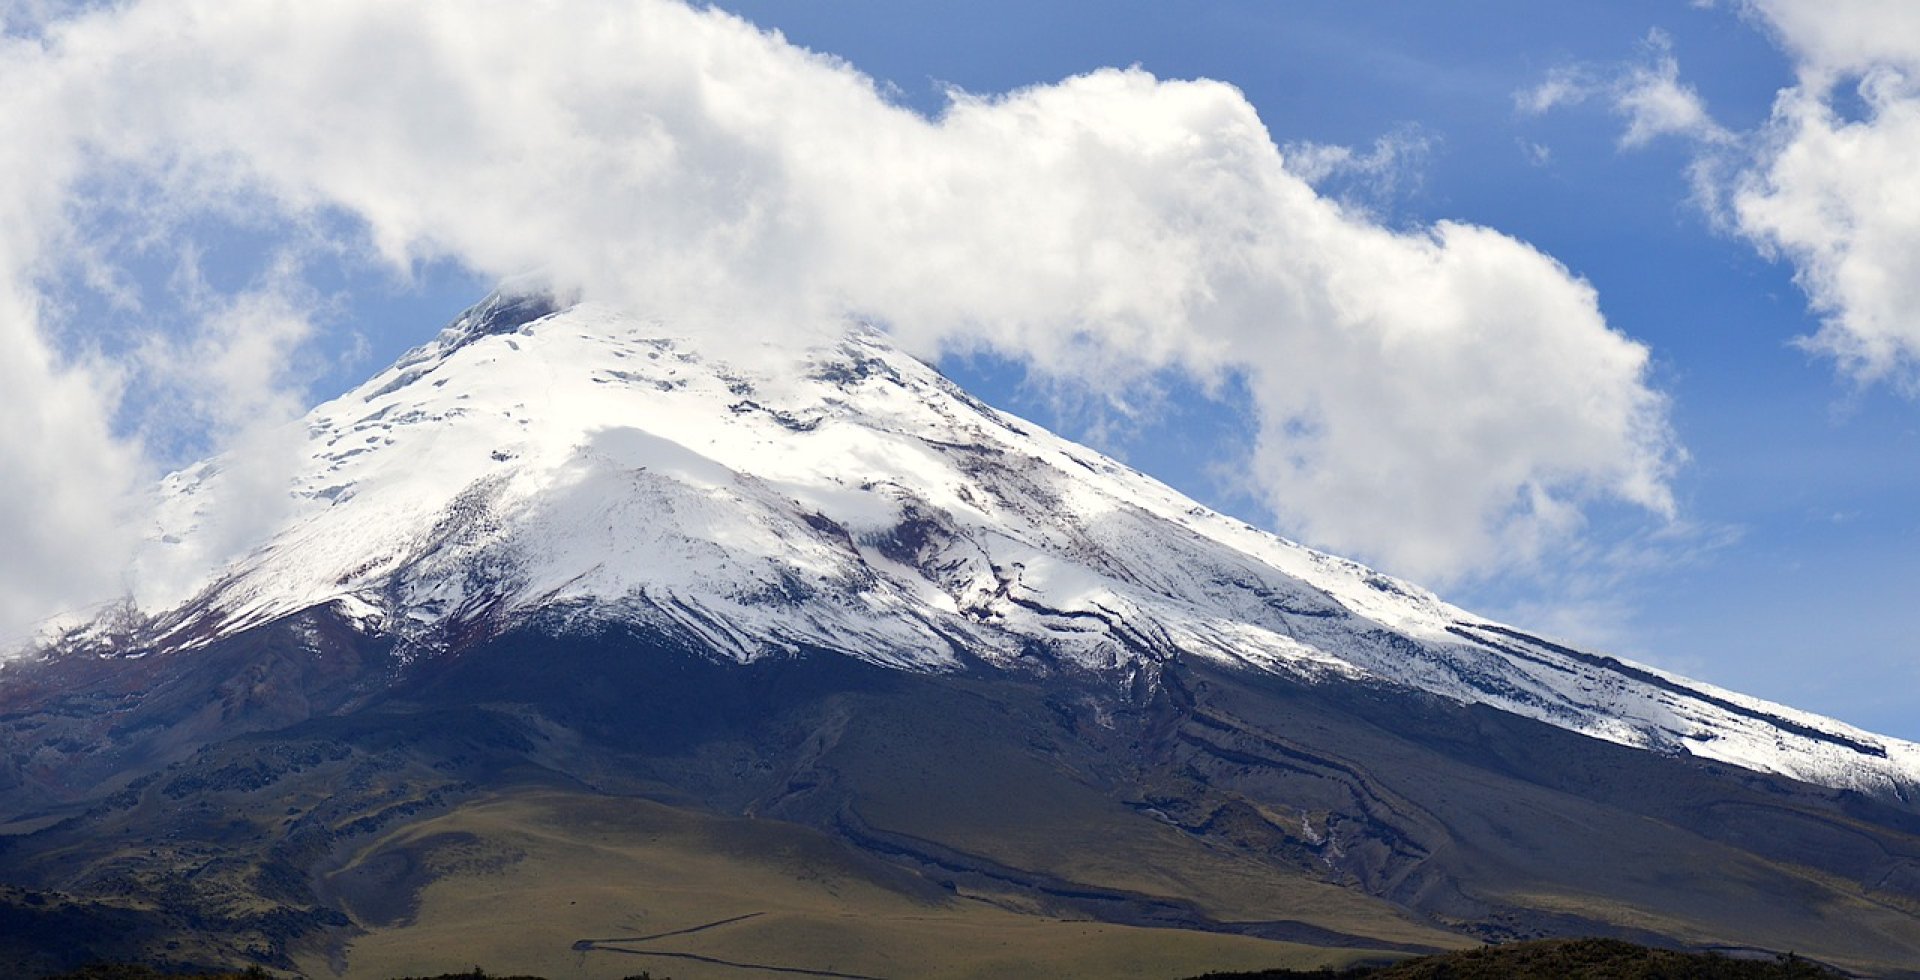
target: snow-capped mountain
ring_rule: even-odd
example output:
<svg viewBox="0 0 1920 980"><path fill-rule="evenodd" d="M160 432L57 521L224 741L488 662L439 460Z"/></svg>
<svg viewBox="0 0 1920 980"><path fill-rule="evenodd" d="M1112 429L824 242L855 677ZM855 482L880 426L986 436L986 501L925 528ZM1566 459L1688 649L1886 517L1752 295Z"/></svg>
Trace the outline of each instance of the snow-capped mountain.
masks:
<svg viewBox="0 0 1920 980"><path fill-rule="evenodd" d="M1134 964L1140 980L1321 947L1337 962L1542 935L1617 935L1684 947L1811 955L1865 976L1907 977L1920 959L1920 747L1564 645L1461 611L1418 588L1215 514L1145 476L980 403L873 332L802 347L732 345L609 309L510 296L491 299L377 377L277 434L168 478L129 603L0 668L0 919L0 974L30 976L91 961L253 962L312 976L426 975L481 943L514 972L621 977L651 948L581 937L673 936L674 975L732 976L755 947L767 968L818 975L933 976L964 946L981 973L1053 974L1000 940L1139 942L1186 965Z"/></svg>
<svg viewBox="0 0 1920 980"><path fill-rule="evenodd" d="M117 656L179 656L301 611L331 604L370 634L397 637L406 657L436 657L539 613L564 629L613 619L669 632L737 661L828 651L911 672L1093 670L1124 686L1155 682L1159 663L1181 656L1327 683L1378 682L1485 705L1613 742L1673 755L1685 753L1835 787L1902 797L1920 785L1920 747L1627 662L1570 648L1459 610L1419 588L1229 519L1108 458L985 405L873 332L804 351L730 347L606 308L496 295L362 386L316 409L279 440L292 459L288 509L261 544L178 607L154 610ZM144 563L151 571L204 544L239 480L259 477L243 460L213 459L168 477Z"/></svg>

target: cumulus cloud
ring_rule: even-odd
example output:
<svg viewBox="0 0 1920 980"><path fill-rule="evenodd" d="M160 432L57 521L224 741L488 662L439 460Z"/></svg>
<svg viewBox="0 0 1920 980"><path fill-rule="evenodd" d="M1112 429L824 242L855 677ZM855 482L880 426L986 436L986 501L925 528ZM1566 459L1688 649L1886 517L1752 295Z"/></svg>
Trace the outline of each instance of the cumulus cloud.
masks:
<svg viewBox="0 0 1920 980"><path fill-rule="evenodd" d="M698 328L818 336L855 317L877 321L921 355L989 349L1071 382L1111 391L1170 369L1245 387L1261 422L1250 482L1295 535L1432 581L1526 561L1578 533L1586 505L1608 499L1670 515L1668 476L1677 456L1643 347L1607 326L1591 287L1549 256L1494 230L1458 222L1394 231L1295 173L1243 95L1221 82L1161 80L1139 70L1103 70L998 96L955 92L936 118L903 109L857 70L720 12L668 2L427 3L150 0L62 19L0 51L0 176L0 215L0 278L18 301L6 311L8 339L45 352L8 391L66 392L79 448L108 462L65 468L49 437L0 449L36 468L0 519L23 526L90 465L136 470L86 367L54 360L34 299L47 265L89 253L83 213L99 187L144 188L171 213L237 200L306 228L344 218L364 248L396 270L445 259L495 277L537 270L558 285ZM285 358L309 329L294 309L236 303L198 329L256 383L197 413L216 420L236 403L278 404ZM3 571L9 587L59 551L57 541L26 541Z"/></svg>
<svg viewBox="0 0 1920 980"><path fill-rule="evenodd" d="M1920 6L1900 0L1741 0L1745 9L1770 28L1781 43L1792 53L1803 76L1826 80L1887 66L1920 69Z"/></svg>
<svg viewBox="0 0 1920 980"><path fill-rule="evenodd" d="M1806 346L1833 358L1845 373L1862 383L1886 381L1920 397L1920 8L1907 3L1860 0L1819 4L1755 0L1748 9L1765 21L1796 59L1797 84L1779 93L1754 157L1733 182L1729 205L1736 228L1764 251L1788 259L1823 324ZM1848 95L1859 114L1842 113L1837 104Z"/></svg>
<svg viewBox="0 0 1920 980"><path fill-rule="evenodd" d="M1861 382L1890 381L1920 395L1920 97L1904 79L1881 78L1862 88L1870 116L1860 121L1842 121L1822 93L1798 89L1785 93L1774 107L1764 156L1739 178L1731 203L1739 229L1767 252L1788 258L1823 325L1806 345L1833 358L1845 372Z"/></svg>

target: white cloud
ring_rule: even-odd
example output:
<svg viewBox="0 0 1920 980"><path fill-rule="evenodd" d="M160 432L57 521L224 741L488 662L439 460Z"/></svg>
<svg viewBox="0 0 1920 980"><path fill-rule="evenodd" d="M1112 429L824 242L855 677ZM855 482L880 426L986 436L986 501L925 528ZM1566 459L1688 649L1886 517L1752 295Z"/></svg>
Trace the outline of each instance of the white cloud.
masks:
<svg viewBox="0 0 1920 980"><path fill-rule="evenodd" d="M1796 59L1796 67L1805 75L1824 81L1881 67L1895 67L1911 72L1920 68L1920 6L1905 0L1743 0L1744 9L1765 24Z"/></svg>
<svg viewBox="0 0 1920 980"><path fill-rule="evenodd" d="M220 293L206 282L195 254L189 252L175 275L177 296L194 318L196 329L178 336L154 332L141 337L129 357L145 390L141 401L164 408L145 420L150 426L187 426L187 431L146 432L150 441L190 441L202 435L218 444L248 429L269 426L304 412L292 356L315 332L312 315L324 304L298 278L299 266L290 253L271 258L265 279L233 295Z"/></svg>
<svg viewBox="0 0 1920 980"><path fill-rule="evenodd" d="M1416 125L1402 125L1376 139L1371 147L1363 152L1348 146L1305 142L1287 143L1282 152L1288 170L1324 194L1331 194L1354 206L1368 205L1382 210L1397 197L1417 192L1424 181L1424 170L1436 140Z"/></svg>
<svg viewBox="0 0 1920 980"><path fill-rule="evenodd" d="M1788 258L1823 325L1806 346L1833 358L1849 376L1862 383L1888 381L1920 396L1920 5L1862 0L1814 4L1768 0L1750 5L1797 58L1798 84L1781 92L1760 135L1757 154L1731 182L1730 208L1736 228L1765 252ZM1849 119L1835 105L1844 94L1854 96L1862 113Z"/></svg>
<svg viewBox="0 0 1920 980"><path fill-rule="evenodd" d="M1611 499L1670 515L1667 475L1675 461L1662 398L1647 385L1647 350L1607 326L1588 284L1525 243L1469 223L1392 231L1291 173L1251 105L1232 86L1110 69L994 97L957 93L937 120L898 108L858 72L721 13L664 2L420 3L155 1L77 16L0 52L0 219L24 245L0 256L0 277L27 305L47 263L89 251L74 212L33 202L73 200L87 187L152 187L168 220L241 198L296 224L339 214L361 223L368 247L397 269L446 257L496 277L532 269L594 297L715 329L805 332L834 329L847 313L878 319L921 354L991 348L1108 392L1166 369L1244 379L1262 423L1251 482L1297 535L1431 581L1537 557L1578 533L1586 504ZM0 448L5 464L34 466L5 520L31 524L35 505L90 475L52 447L78 444L125 479L127 448L104 431L112 400L87 391L76 369L39 365L6 392L67 391L81 444L54 437ZM196 334L220 350L195 359L235 367L234 396L191 410L216 422L236 406L279 403L285 359L308 328L290 308L237 305ZM59 541L27 541L2 571L1 592L59 553ZM5 321L25 350L44 348L48 324L26 313Z"/></svg>
<svg viewBox="0 0 1920 980"><path fill-rule="evenodd" d="M1731 202L1738 228L1766 251L1789 258L1823 325L1807 345L1834 358L1845 371L1861 382L1889 380L1920 393L1920 99L1904 87L1870 95L1871 118L1856 123L1839 120L1823 95L1798 89L1785 93L1775 105L1765 154L1740 178Z"/></svg>
<svg viewBox="0 0 1920 980"><path fill-rule="evenodd" d="M1595 78L1586 69L1576 66L1560 66L1550 70L1545 78L1537 86L1514 93L1515 109L1529 115L1537 115L1559 108L1583 103L1605 88L1604 84Z"/></svg>
<svg viewBox="0 0 1920 980"><path fill-rule="evenodd" d="M72 162L53 103L37 75L40 66L32 45L0 34L0 90L9 93L0 112L0 322L0 390L5 400L5 420L0 425L0 645L36 619L80 597L106 596L117 584L130 538L124 528L140 466L137 450L113 434L113 411L124 373L90 354L85 343L73 343L64 355L54 333L57 322L35 283L45 267L46 231L58 227L63 170Z"/></svg>
<svg viewBox="0 0 1920 980"><path fill-rule="evenodd" d="M1627 119L1627 128L1621 138L1621 146L1628 148L1642 146L1658 136L1680 136L1708 143L1723 143L1731 140L1731 135L1710 117L1696 89L1679 81L1679 64L1672 52L1671 39L1663 32L1656 30L1649 33L1643 44L1648 54L1648 60L1630 67L1614 86L1613 103L1616 112Z"/></svg>
<svg viewBox="0 0 1920 980"><path fill-rule="evenodd" d="M1729 143L1734 136L1712 119L1696 89L1680 81L1678 62L1672 51L1671 37L1655 28L1642 41L1642 58L1605 72L1585 66L1563 66L1552 69L1538 86L1515 93L1515 107L1524 114L1538 115L1560 108L1578 105L1596 97L1604 99L1610 110L1627 122L1619 144L1624 149L1638 148L1662 136L1677 136L1709 144Z"/></svg>
<svg viewBox="0 0 1920 980"><path fill-rule="evenodd" d="M60 359L38 332L36 301L14 289L0 289L0 391L5 393L6 420L0 430L0 557L0 649L34 621L82 599L109 596L117 586L131 540L125 522L131 515L131 491L140 468L137 451L112 434L112 406L121 378L106 365Z"/></svg>

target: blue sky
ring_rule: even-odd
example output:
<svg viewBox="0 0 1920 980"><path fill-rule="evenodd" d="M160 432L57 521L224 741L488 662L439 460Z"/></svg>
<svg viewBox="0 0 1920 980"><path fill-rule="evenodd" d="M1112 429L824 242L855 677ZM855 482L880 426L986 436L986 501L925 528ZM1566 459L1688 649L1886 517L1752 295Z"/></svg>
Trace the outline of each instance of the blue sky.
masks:
<svg viewBox="0 0 1920 980"><path fill-rule="evenodd" d="M567 94L600 81L565 57L578 32L525 37L528 64L505 90L439 65L471 100L434 99L440 75L404 80L376 48L341 73L195 93L206 50L302 53L310 42L261 19L179 32L180 66L102 70L71 54L168 32L180 11L219 5L150 2L72 22L60 5L0 5L16 47L0 56L0 81L59 76L43 104L17 98L11 121L46 150L19 164L0 217L37 233L0 239L0 321L61 363L6 378L19 404L48 406L47 443L0 444L22 488L68 486L96 512L131 506L102 490L247 440L256 420L288 417L356 382L429 334L501 276L538 266L598 292L712 294L599 256L665 259L707 224L737 218L732 197L808 180L812 132L835 132L836 147L883 135L962 175L1018 155L1032 145L991 143L1012 119L1041 120L1026 140L1050 154L1048 121L1107 106L1142 115L1172 98L1171 129L1099 130L1021 192L1070 195L1087 179L1147 166L1120 190L1110 235L1130 242L1126 194L1141 196L1142 248L1185 234L1206 284L1233 282L1207 230L1153 224L1186 207L1218 224L1242 214L1191 169L1218 165L1229 186L1314 194L1251 220L1331 223L1329 246L1271 245L1237 309L1159 305L1097 275L971 308L1030 257L1013 246L1008 275L911 295L927 271L855 249L829 269L755 225L752 248L715 254L739 292L828 279L825 296L883 320L987 400L1095 444L1220 509L1433 584L1461 606L1908 739L1920 737L1920 474L1919 329L1906 327L1902 269L1920 281L1920 240L1898 164L1920 145L1906 119L1919 100L1920 36L1889 3L1311 3L902 5L875 1L719 5L843 65L822 67L784 48L723 37L714 51L768 59L799 94L760 123L768 138L654 105L617 57L604 72L680 142L674 171L574 199L504 163L555 109L522 92ZM1445 221L1497 234L1433 253L1484 257L1495 285L1462 301L1467 314L1528 335L1527 345L1465 335L1438 350L1466 365L1536 350L1478 386L1360 358L1324 372L1263 352L1263 336L1309 338L1286 351L1327 349L1315 323L1261 319L1260 305L1368 274L1352 330L1394 321L1396 278L1376 270L1426 254ZM17 554L59 550L105 566L123 543L38 540L28 528L100 524L80 506L50 516L41 491L0 501ZM1518 460L1513 480L1482 485L1441 461L1422 469L1418 439L1375 418L1372 405L1440 418L1434 434L1477 447L1466 471ZM984 265L1000 257L985 217L900 233ZM275 98L299 99L358 141L336 153L320 128L273 135ZM190 123L73 123L102 98L137 109L136 90ZM1127 154L1186 125L1202 152L1188 168ZM1248 104L1287 163L1282 179L1231 128ZM423 5L420 24L389 24L394 44L460 27L461 10ZM1127 65L1154 76L1095 91L1062 80ZM1417 308L1470 280L1451 265L1406 297ZM1860 140L1843 165L1790 168L1838 136ZM753 295L735 311L748 321L813 314ZM369 94L412 129L395 133L350 114ZM93 469L49 462L48 444L101 447ZM880 162L867 177L910 197L920 176ZM952 121L955 88L985 99L976 131ZM1072 221L1007 225L1041 238L1098 225L1080 211ZM1478 398L1533 430L1448 413ZM1407 487L1341 505L1384 457L1379 481ZM1319 456L1295 427L1321 425L1347 448ZM728 34L697 11L658 33ZM70 604L96 584L78 572L45 602ZM1087 310L1158 324L1106 333ZM628 27L646 33L672 6L647 2ZM1241 94L1174 88L1180 79L1219 79ZM1104 307L1062 293L1105 286L1119 297ZM860 73L878 82L880 99L842 93ZM941 122L937 131L889 116L886 104ZM344 3L330 17L398 18ZM553 136L593 148L593 124ZM1828 115L1781 108L1797 92ZM804 224L819 201L803 198L787 221ZM631 241L614 219L659 228ZM444 125L445 139L409 141L418 129ZM722 57L687 71L741 71Z"/></svg>

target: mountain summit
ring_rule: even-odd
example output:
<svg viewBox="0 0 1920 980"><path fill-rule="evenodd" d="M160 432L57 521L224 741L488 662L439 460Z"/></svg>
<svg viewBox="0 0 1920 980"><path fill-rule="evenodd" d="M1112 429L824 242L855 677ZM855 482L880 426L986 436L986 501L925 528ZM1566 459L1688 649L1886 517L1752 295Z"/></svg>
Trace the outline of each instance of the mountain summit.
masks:
<svg viewBox="0 0 1920 980"><path fill-rule="evenodd" d="M1560 643L1456 609L1422 589L1225 518L1126 466L985 405L872 331L806 349L734 346L603 307L497 294L362 386L316 409L277 441L284 460L212 459L167 478L142 577L209 552L263 472L288 492L257 546L173 600L88 625L0 673L0 911L45 940L0 940L0 960L21 972L85 954L229 958L318 972L439 972L432 950L489 949L489 967L616 976L638 956L664 956L697 977L749 966L838 977L986 972L1144 977L1425 950L1520 936L1599 933L1697 948L1796 950L1877 975L1920 961L1920 746Z"/></svg>

